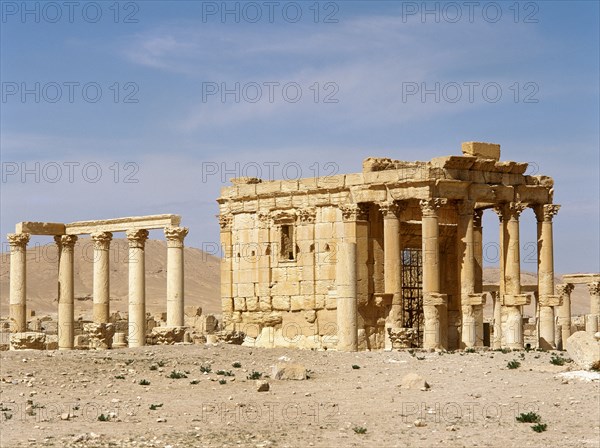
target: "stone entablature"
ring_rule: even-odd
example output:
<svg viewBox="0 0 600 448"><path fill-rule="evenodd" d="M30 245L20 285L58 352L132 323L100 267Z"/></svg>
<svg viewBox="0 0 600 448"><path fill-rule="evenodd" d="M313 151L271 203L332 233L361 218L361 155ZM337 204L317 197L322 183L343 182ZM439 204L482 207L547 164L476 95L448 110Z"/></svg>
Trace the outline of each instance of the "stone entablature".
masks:
<svg viewBox="0 0 600 448"><path fill-rule="evenodd" d="M495 209L499 215L501 233L504 237L502 275L497 312L499 345L522 349L521 305L529 299L521 292L519 257L519 216L529 207L542 215L538 230L541 239L540 291L544 290L543 339L554 345L554 310L550 297L554 290L552 248L552 218L558 210L553 201L553 181L549 176L526 176L527 163L499 161L499 145L469 142L463 144L463 156L437 157L428 162L406 162L383 158L366 158L361 173L279 181L265 181L255 178L232 178L232 186L224 187L218 200L220 209L221 239L225 256L222 265L223 324L230 330L246 331L249 337L282 341L286 331L298 333L299 345L314 347L330 347L334 336L338 349L372 349L391 348L390 334L398 335L402 324L401 249L421 249L423 256L423 343L426 348L456 348L483 344L481 216L484 210ZM312 312L315 321L307 323L305 312ZM274 312L282 320L263 319ZM355 321L357 327L346 331Z"/></svg>
<svg viewBox="0 0 600 448"><path fill-rule="evenodd" d="M90 327L94 347L110 349L114 329L109 322L109 300L110 296L109 267L109 251L114 232L125 232L129 243L129 319L128 340L129 346L145 346L146 336L145 276L145 244L149 234L148 229L163 229L167 240L167 323L172 327L182 327L184 323L184 274L183 241L188 232L188 228L180 227L181 217L172 214L146 216L75 222L71 223L23 222L16 224L15 233L6 235L11 247L10 266L10 318L13 332L23 332L27 330L26 313L26 247L31 235L52 235L59 249L58 343L58 349L71 349L75 347L74 320L74 307L73 250L80 234L90 234L94 246L93 287L93 323Z"/></svg>

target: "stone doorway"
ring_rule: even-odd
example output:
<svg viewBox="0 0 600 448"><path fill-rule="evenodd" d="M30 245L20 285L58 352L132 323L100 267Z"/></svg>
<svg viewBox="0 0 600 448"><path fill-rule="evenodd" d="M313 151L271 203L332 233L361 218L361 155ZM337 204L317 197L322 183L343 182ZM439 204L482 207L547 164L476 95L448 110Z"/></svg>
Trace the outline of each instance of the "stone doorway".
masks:
<svg viewBox="0 0 600 448"><path fill-rule="evenodd" d="M424 321L423 308L422 275L423 271L422 264L422 250L415 248L405 248L402 252L402 293L403 325L406 328L414 328L416 337L415 336L414 345L421 348L423 344L423 335Z"/></svg>

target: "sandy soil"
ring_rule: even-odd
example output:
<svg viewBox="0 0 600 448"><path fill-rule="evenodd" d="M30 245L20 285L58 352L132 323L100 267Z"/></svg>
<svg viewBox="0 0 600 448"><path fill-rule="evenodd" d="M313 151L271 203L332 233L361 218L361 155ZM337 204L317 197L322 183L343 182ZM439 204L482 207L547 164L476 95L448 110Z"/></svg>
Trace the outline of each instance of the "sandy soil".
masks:
<svg viewBox="0 0 600 448"><path fill-rule="evenodd" d="M256 447L439 446L598 447L600 443L600 382L561 378L560 373L577 368L572 364L557 366L550 364L551 353L539 352L416 353L398 352L372 352L350 353L298 351L287 349L257 349L228 345L210 346L160 346L94 352L80 351L51 352L31 351L1 352L1 446L88 447L182 447L201 446ZM311 371L309 380L289 381L269 379L271 391L257 392L255 381L246 378L253 370L267 375L281 356L302 364ZM432 385L428 391L400 389L401 378L410 371L421 375ZM535 411L547 426L546 432L534 433L531 423L518 423L514 417L529 411ZM173 370L183 372L188 378L168 378ZM507 362L518 359L522 366L508 370ZM217 375L217 370L231 371L233 376ZM211 366L211 374L200 371L203 366ZM150 385L139 385L140 380L148 381ZM109 421L98 421L102 414ZM424 426L414 425L419 418Z"/></svg>

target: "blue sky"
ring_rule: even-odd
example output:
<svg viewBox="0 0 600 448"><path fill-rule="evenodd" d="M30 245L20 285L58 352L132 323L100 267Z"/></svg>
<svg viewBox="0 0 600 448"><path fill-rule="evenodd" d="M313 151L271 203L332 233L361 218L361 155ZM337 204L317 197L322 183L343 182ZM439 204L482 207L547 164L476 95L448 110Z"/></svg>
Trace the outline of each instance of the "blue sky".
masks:
<svg viewBox="0 0 600 448"><path fill-rule="evenodd" d="M440 155L459 154L461 141L488 141L502 144L502 159L531 162L530 171L555 178L555 202L563 205L555 221L555 263L557 272L600 271L599 196L599 2L477 2L470 11L468 2L381 2L375 1L305 2L75 2L71 9L62 2L3 2L0 37L2 92L0 134L2 166L1 219L2 242L17 221L68 221L158 213L179 213L190 232L185 244L198 247L218 240L216 198L229 177L245 174L279 178L360 171L362 160L371 155L407 160L426 160ZM527 256L536 242L534 213L527 211L521 220L523 270L535 271L535 257ZM484 237L492 266L498 231L496 215L484 214Z"/></svg>

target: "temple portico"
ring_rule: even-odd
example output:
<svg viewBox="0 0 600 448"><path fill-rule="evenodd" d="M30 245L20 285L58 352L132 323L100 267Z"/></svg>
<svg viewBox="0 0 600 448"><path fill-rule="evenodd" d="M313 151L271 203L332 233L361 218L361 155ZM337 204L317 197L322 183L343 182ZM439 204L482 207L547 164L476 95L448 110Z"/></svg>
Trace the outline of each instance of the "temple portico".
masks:
<svg viewBox="0 0 600 448"><path fill-rule="evenodd" d="M555 293L552 222L560 206L553 203L553 180L545 175L526 176L527 163L500 160L500 144L469 142L462 144L462 156L437 157L428 162L407 162L383 158L365 158L362 173L282 181L265 181L255 178L232 178L232 186L223 188L218 199L224 257L221 271L223 320L226 330L246 331L258 346L286 345L286 336L293 328L300 346L307 348L335 348L348 351L392 348L393 343L429 349L471 348L484 345L483 310L486 296L483 289L482 214L492 211L499 216L500 275L499 290L495 296L492 347L524 348L522 307L530 302L530 295L524 292L520 280L520 215L530 207L537 217L539 282L536 288L540 310L539 347L555 347L555 317L561 296ZM590 318L590 329L598 322ZM597 316L600 305L590 313Z"/></svg>

